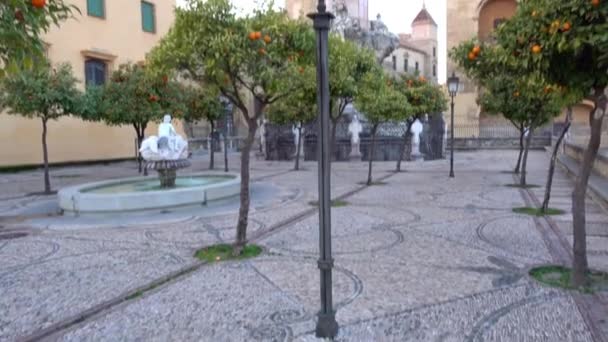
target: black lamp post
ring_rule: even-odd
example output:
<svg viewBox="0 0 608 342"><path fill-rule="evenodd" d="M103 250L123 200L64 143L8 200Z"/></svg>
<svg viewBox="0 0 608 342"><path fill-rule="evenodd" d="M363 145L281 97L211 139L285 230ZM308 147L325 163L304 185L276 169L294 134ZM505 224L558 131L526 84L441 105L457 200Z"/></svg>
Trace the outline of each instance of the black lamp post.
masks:
<svg viewBox="0 0 608 342"><path fill-rule="evenodd" d="M454 179L454 98L457 94L459 89L459 80L454 71L451 77L448 78L448 89L451 99L451 145L450 168L450 172L449 177Z"/></svg>
<svg viewBox="0 0 608 342"><path fill-rule="evenodd" d="M322 338L333 338L337 335L339 327L335 318L336 313L333 307L332 290L332 273L333 261L331 247L331 222L330 163L331 159L330 152L329 94L328 43L328 38L331 20L335 17L326 10L325 0L318 0L317 12L307 15L312 19L317 39L316 51L317 55L317 102L319 110L318 153L319 218L320 257L318 261L318 267L320 271L320 286L321 308L318 314L318 319L316 329L316 336Z"/></svg>

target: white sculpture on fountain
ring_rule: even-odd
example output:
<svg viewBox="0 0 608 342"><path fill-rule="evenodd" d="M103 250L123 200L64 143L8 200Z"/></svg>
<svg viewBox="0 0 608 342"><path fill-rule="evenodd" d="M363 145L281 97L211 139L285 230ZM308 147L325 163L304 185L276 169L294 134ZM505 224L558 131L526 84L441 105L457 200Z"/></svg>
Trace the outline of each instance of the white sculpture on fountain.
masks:
<svg viewBox="0 0 608 342"><path fill-rule="evenodd" d="M170 160L170 161L186 159L188 158L188 144L186 140L179 135L177 133L171 122L171 115L165 115L163 121L159 126L158 131L158 136L151 136L144 140L140 149L140 152L144 160L149 161L163 161Z"/></svg>
<svg viewBox="0 0 608 342"><path fill-rule="evenodd" d="M172 124L170 115L165 115L163 121L159 126L158 131L158 136L152 136L144 140L140 149L141 156L146 162L146 169L153 169L157 171L159 176L161 188L170 188L175 187L176 175L176 170L190 166L190 162L187 160L188 156L188 144L176 131Z"/></svg>

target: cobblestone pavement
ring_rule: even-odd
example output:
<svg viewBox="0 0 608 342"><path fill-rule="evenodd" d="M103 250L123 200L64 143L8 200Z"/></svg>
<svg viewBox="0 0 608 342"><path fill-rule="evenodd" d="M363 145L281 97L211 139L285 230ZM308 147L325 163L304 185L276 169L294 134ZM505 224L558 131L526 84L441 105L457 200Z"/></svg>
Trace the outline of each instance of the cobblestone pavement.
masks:
<svg viewBox="0 0 608 342"><path fill-rule="evenodd" d="M252 260L200 266L192 256L197 247L233 240L237 207L224 204L218 213L177 212L166 218L159 214L144 218L92 220L44 216L53 207L54 197L31 195L41 178L39 172L25 172L1 178L0 231L23 231L30 235L0 242L0 341L38 337L66 341L194 340L199 341L312 341L319 301L318 242L318 216L309 202L317 199L316 163L304 163L304 171L290 172L291 163L257 161L253 162L254 191L249 233L265 250L262 256ZM376 163L375 178L383 178L384 184L367 188L357 184L367 177L365 163L333 163L333 196L347 195L348 205L332 210L334 257L334 294L340 326L339 341L602 341L596 332L606 327L586 313L585 299L605 308L605 295L584 296L541 286L528 279L527 270L532 266L545 263L566 263L571 236L570 193L573 183L558 169L552 205L569 213L546 220L515 214L510 209L542 199L542 188L525 191L503 186L515 181L509 171L517 154L503 151L457 154L456 179L447 178L447 161L406 163L406 173L392 174L394 163ZM589 199L588 206L590 263L593 268L608 271L608 214ZM75 175L62 178L58 186L106 178L130 176L134 170L132 162L99 167L74 167L54 170L52 175ZM531 153L530 182L543 185L548 159L544 152ZM126 295L188 267L192 271L121 302ZM196 161L194 169L204 169L204 162Z"/></svg>

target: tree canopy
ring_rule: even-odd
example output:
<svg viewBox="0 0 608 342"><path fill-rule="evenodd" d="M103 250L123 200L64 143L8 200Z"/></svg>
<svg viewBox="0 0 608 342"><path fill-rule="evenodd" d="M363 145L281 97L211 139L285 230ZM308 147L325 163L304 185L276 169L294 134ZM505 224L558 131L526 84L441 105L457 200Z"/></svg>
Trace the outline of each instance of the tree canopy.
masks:
<svg viewBox="0 0 608 342"><path fill-rule="evenodd" d="M49 170L49 163L47 143L47 124L49 120L56 120L63 116L77 114L82 107L82 94L77 88L77 79L73 76L71 66L67 64L62 64L53 68L46 62L37 67L23 70L19 73L11 74L0 80L0 108L8 108L8 114L40 119L42 123L42 145L44 172L44 183L45 193L51 193Z"/></svg>
<svg viewBox="0 0 608 342"><path fill-rule="evenodd" d="M7 76L2 82L2 90L0 94L0 104L8 109L8 114L21 115L30 118L38 118L45 121L58 119L62 116L71 114L77 109L81 101L81 92L76 88L77 81L72 72L70 64L61 64L53 68L46 62L34 69L23 71L18 74Z"/></svg>
<svg viewBox="0 0 608 342"><path fill-rule="evenodd" d="M41 35L49 30L52 25L57 25L71 16L74 11L79 11L75 5L69 5L63 0L8 0L0 2L0 77L4 74L5 68L14 69L24 66L31 66L34 60L43 60L45 48Z"/></svg>
<svg viewBox="0 0 608 342"><path fill-rule="evenodd" d="M170 114L175 117L181 117L186 110L182 97L182 88L167 76L157 76L147 72L146 66L135 64L123 64L113 73L110 80L103 88L102 100L103 104L95 117L91 117L87 119L102 120L110 125L133 125L138 132L138 137L143 139L143 131L150 121L160 121L164 114Z"/></svg>

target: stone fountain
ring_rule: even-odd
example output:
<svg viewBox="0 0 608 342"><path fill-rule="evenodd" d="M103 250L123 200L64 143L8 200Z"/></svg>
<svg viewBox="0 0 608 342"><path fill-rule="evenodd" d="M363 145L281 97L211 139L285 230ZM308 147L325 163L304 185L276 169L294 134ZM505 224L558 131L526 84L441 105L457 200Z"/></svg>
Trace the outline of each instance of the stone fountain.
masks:
<svg viewBox="0 0 608 342"><path fill-rule="evenodd" d="M174 188L177 175L177 170L188 167L192 164L187 160L188 156L188 144L176 131L172 124L170 115L165 115L163 121L159 126L158 131L158 136L152 136L144 140L140 149L141 156L145 161L145 168L149 170L155 170L158 174L161 188Z"/></svg>
<svg viewBox="0 0 608 342"><path fill-rule="evenodd" d="M241 180L239 174L211 172L177 176L177 170L188 167L191 163L188 159L188 143L180 136L176 132L171 122L171 117L167 114L158 130L158 136L152 136L143 141L140 152L145 162L145 168L158 171L159 181L145 177L123 178L83 184L61 189L58 194L59 205L65 216L124 214L157 211L164 212L169 209L184 207L193 207L207 206L208 202L221 200L233 197L239 194Z"/></svg>

